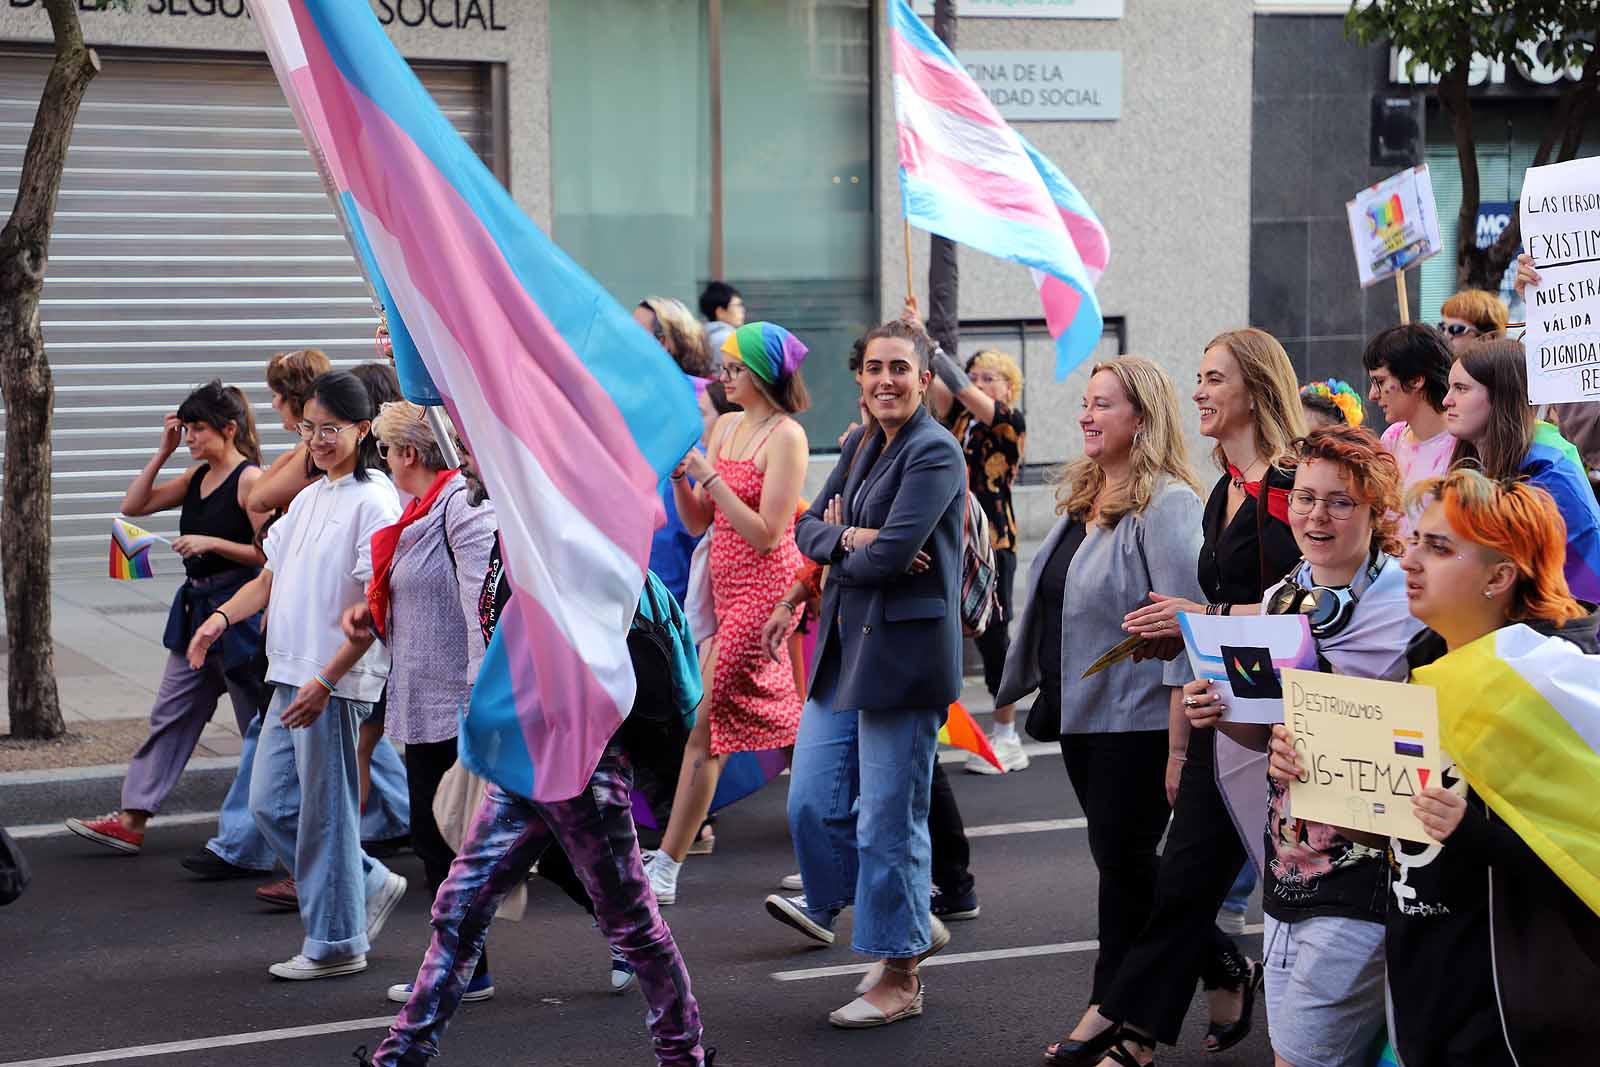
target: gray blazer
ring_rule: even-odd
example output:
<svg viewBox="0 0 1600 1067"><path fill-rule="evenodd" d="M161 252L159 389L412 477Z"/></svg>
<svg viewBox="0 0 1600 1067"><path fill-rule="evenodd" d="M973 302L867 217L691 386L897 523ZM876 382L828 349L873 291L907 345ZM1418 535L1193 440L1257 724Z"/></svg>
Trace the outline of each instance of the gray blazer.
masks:
<svg viewBox="0 0 1600 1067"><path fill-rule="evenodd" d="M966 494L966 466L958 441L924 409L919 410L884 451L882 432L855 431L845 442L839 462L794 530L801 553L830 567L821 608L822 628L811 669L812 693L831 693L834 708L856 710L943 709L958 697L961 686L961 630L959 614L962 532ZM847 525L880 530L877 540L865 548L842 554L839 541ZM821 516L835 494L844 497L844 524L826 523ZM906 573L919 549L931 556L931 567L919 576Z"/></svg>
<svg viewBox="0 0 1600 1067"><path fill-rule="evenodd" d="M1013 703L1039 687L1041 656L1058 655L1061 666L1061 730L1063 734L1166 729L1170 705L1169 687L1180 686L1193 678L1186 655L1169 662L1126 660L1084 680L1080 676L1099 656L1128 636L1120 627L1125 612L1148 602L1151 590L1205 602L1198 583L1197 562L1203 535L1203 503L1187 485L1162 479L1143 513L1126 514L1114 528L1090 527L1069 568L1063 604L1062 649L1041 649L1042 620L1035 595L1040 575L1071 520L1063 514L1033 560L1021 623L1011 643L995 704Z"/></svg>

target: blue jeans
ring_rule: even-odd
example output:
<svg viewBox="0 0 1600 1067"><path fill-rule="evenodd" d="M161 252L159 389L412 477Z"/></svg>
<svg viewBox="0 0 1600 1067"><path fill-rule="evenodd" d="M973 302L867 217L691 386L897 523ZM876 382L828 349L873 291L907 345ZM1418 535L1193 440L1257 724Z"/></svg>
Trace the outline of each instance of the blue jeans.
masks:
<svg viewBox="0 0 1600 1067"><path fill-rule="evenodd" d="M270 872L276 856L257 826L250 810L251 778L263 717L257 712L243 733L239 767L219 812L218 831L207 843L206 848L219 857L236 866ZM385 736L374 751L371 762L371 788L366 809L361 816L361 841L382 841L409 833L409 798L406 769L390 740Z"/></svg>
<svg viewBox="0 0 1600 1067"><path fill-rule="evenodd" d="M357 732L360 721L370 714L371 705L331 696L324 712L309 726L291 730L283 725L281 714L296 696L297 688L277 684L259 736L251 778L250 806L259 829L297 883L300 913L306 933L301 954L313 960L339 959L367 952L366 899L384 886L389 869L361 851L358 812Z"/></svg>
<svg viewBox="0 0 1600 1067"><path fill-rule="evenodd" d="M1237 914L1244 914L1248 907L1249 900L1258 879L1257 871L1252 859L1247 859L1220 909Z"/></svg>
<svg viewBox="0 0 1600 1067"><path fill-rule="evenodd" d="M805 705L795 745L788 802L789 820L809 907L835 911L854 904L853 950L874 957L906 958L930 947L931 850L928 819L937 735L946 710L834 711L831 694L817 691Z"/></svg>

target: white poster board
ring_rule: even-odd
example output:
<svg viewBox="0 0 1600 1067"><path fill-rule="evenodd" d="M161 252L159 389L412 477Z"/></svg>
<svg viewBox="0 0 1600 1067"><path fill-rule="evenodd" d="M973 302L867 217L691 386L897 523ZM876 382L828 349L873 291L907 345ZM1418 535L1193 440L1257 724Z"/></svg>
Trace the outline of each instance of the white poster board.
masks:
<svg viewBox="0 0 1600 1067"><path fill-rule="evenodd" d="M1283 722L1283 698L1282 671L1287 668L1316 668L1316 650L1307 618L1301 614L1279 615L1229 616L1181 613L1178 617L1191 667L1197 679L1210 680L1227 708L1223 720L1238 723L1269 724Z"/></svg>
<svg viewBox="0 0 1600 1067"><path fill-rule="evenodd" d="M1417 265L1442 249L1438 217L1428 167L1422 165L1402 172L1359 192L1347 204L1347 213L1361 285L1365 288Z"/></svg>
<svg viewBox="0 0 1600 1067"><path fill-rule="evenodd" d="M1530 169L1525 173L1519 207L1522 238L1540 276L1540 284L1527 290L1525 304L1527 327L1525 338L1530 404L1600 400L1600 158L1587 158Z"/></svg>

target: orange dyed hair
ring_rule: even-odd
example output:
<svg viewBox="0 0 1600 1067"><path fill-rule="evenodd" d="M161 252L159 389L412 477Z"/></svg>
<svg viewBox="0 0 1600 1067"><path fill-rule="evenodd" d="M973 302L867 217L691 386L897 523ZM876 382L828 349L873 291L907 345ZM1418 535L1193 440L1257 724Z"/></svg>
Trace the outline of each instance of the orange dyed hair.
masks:
<svg viewBox="0 0 1600 1067"><path fill-rule="evenodd" d="M1457 292L1445 300L1441 307L1440 316L1460 319L1473 324L1484 337L1503 337L1509 318L1509 310L1496 294L1484 290L1466 289Z"/></svg>
<svg viewBox="0 0 1600 1067"><path fill-rule="evenodd" d="M1404 546L1398 535L1399 516L1402 506L1402 476L1394 457L1369 429L1345 425L1319 429L1297 439L1293 445L1297 464L1320 460L1340 464L1349 476L1353 491L1372 511L1372 549L1394 556L1402 555Z"/></svg>
<svg viewBox="0 0 1600 1067"><path fill-rule="evenodd" d="M1459 535L1507 558L1518 571L1509 618L1514 621L1536 619L1558 623L1584 617L1587 613L1572 596L1564 575L1567 535L1566 524L1548 491L1523 482L1501 483L1471 468L1458 468L1443 477L1418 483L1407 496L1412 505L1438 501L1443 505L1448 522Z"/></svg>

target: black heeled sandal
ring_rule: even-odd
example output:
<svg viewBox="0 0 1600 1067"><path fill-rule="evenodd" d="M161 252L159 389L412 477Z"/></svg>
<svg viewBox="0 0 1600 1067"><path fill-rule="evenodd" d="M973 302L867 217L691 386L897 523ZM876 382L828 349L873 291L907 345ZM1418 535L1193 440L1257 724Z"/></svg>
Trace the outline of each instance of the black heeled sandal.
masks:
<svg viewBox="0 0 1600 1067"><path fill-rule="evenodd" d="M1045 1063L1057 1067L1096 1067L1107 1054L1109 1049L1116 1044L1120 1027L1114 1023L1089 1039L1077 1040L1068 1037L1047 1048L1044 1055Z"/></svg>
<svg viewBox="0 0 1600 1067"><path fill-rule="evenodd" d="M1156 1044L1154 1040L1120 1025L1116 1034L1116 1040L1106 1052L1105 1057L1110 1059L1122 1067L1156 1067L1156 1062L1153 1055L1156 1049ZM1141 1063L1137 1056L1126 1048L1124 1042L1129 1042L1141 1048L1149 1048L1152 1053L1152 1059L1147 1063Z"/></svg>
<svg viewBox="0 0 1600 1067"><path fill-rule="evenodd" d="M1215 1044L1205 1046L1206 1053L1219 1053L1235 1047L1251 1033L1254 1000L1264 978L1264 967L1260 961L1248 961L1248 970L1241 985L1242 999L1240 1016L1235 1022L1226 1024L1211 1023L1208 1027L1206 1036L1215 1040Z"/></svg>

